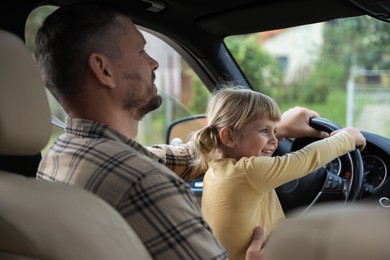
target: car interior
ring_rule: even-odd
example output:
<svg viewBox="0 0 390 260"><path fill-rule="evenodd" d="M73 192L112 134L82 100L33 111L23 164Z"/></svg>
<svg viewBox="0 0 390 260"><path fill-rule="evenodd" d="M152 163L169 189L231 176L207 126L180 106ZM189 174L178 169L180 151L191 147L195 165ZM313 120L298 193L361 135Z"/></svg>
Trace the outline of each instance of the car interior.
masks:
<svg viewBox="0 0 390 260"><path fill-rule="evenodd" d="M35 67L26 33L26 24L32 11L42 6L60 6L84 0L4 0L0 13L0 192L0 259L124 259L130 254L136 259L151 259L142 244L131 229L114 209L92 194L59 184L35 181L36 171L45 148L51 142L50 137L55 131L62 131L63 123L54 112ZM254 89L253 85L232 56L224 41L226 37L273 30L352 17L368 16L386 22L390 22L390 1L368 0L295 0L291 1L247 0L184 1L180 0L106 0L124 6L139 29L160 39L176 51L200 79L203 88L210 94L221 81L233 80L243 86ZM363 131L368 143L366 149L361 153L357 150L339 158L335 162L303 179L297 180L278 188L278 195L286 212L303 207L307 210L315 203L322 201L341 201L347 203L359 201L372 201L385 208L390 207L390 183L387 172L390 165L390 138L368 131ZM205 124L204 116L197 112L190 115L185 111L167 121L160 134L166 144L185 141L191 131ZM293 140L287 139L281 142L276 155L281 155L300 148L315 140L308 138ZM311 121L312 127L329 132L341 126L325 119ZM189 183L200 202L203 182L201 177ZM331 190L326 184L333 186L335 180L343 183L343 187ZM71 251L60 245L65 238ZM344 175L332 172L335 168L344 171ZM55 130L54 125L60 126L60 130Z"/></svg>

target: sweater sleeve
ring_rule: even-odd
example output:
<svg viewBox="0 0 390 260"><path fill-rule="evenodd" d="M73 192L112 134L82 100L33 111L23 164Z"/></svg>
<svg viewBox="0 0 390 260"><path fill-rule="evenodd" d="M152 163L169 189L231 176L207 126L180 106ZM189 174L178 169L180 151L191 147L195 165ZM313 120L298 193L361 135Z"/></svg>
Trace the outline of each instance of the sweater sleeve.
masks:
<svg viewBox="0 0 390 260"><path fill-rule="evenodd" d="M195 156L194 151L193 153L194 146L192 142L185 143L176 145L170 145L164 144L154 145L151 147L146 147L147 149L159 158L161 158L159 162L163 164L168 168L174 172L185 181L189 181L196 178L204 172L196 172L193 163Z"/></svg>
<svg viewBox="0 0 390 260"><path fill-rule="evenodd" d="M336 158L345 154L355 149L355 142L351 134L345 131L341 131L333 136L314 142L297 151L286 154L282 156L269 157L261 156L247 158L243 163L249 183L257 190L262 193L266 192L292 180L303 177L309 173L320 168Z"/></svg>

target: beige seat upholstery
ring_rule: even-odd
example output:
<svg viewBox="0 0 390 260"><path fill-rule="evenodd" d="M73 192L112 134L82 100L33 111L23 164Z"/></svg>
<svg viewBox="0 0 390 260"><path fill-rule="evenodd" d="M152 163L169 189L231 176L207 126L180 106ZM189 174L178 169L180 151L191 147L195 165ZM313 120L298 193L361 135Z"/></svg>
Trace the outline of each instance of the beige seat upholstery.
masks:
<svg viewBox="0 0 390 260"><path fill-rule="evenodd" d="M344 206L341 204L329 204L314 208L306 213L305 215L290 219L287 223L279 227L270 237L267 247L267 255L266 260L367 260L381 260L390 259L389 240L390 242L390 209L379 206L379 203L372 204L360 203L362 202Z"/></svg>
<svg viewBox="0 0 390 260"><path fill-rule="evenodd" d="M114 209L101 199L86 191L63 184L39 181L34 178L28 178L6 170L0 163L0 259L94 259L152 259L139 239L127 223ZM16 159L20 156L26 156L38 154L48 141L51 127L49 107L42 83L31 56L21 40L8 32L0 30L0 156L10 156Z"/></svg>

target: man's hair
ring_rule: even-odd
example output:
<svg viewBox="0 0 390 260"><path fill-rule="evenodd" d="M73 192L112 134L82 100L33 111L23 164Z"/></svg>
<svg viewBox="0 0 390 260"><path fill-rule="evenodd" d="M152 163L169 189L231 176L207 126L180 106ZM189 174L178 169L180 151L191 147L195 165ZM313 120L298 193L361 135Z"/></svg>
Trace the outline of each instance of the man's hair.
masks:
<svg viewBox="0 0 390 260"><path fill-rule="evenodd" d="M37 33L35 43L35 56L38 68L46 86L63 106L75 95L80 92L86 75L88 59L91 53L98 52L111 57L115 57L120 55L119 39L124 33L125 28L117 18L120 16L128 16L126 10L120 7L105 3L90 2L88 3L78 3L62 6L46 18L42 26Z"/></svg>

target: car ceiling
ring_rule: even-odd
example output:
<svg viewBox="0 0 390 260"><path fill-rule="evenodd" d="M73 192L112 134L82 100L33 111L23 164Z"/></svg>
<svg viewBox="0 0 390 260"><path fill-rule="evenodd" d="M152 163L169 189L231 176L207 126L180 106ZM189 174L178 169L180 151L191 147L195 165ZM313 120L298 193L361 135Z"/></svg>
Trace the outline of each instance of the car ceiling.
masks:
<svg viewBox="0 0 390 260"><path fill-rule="evenodd" d="M117 0L108 0L125 6L136 24L166 34L175 41L201 56L208 57L217 53L221 41L226 35L248 33L275 29L308 23L318 22L343 17L354 16L363 14L362 10L346 0L225 0ZM78 1L76 0L3 0L3 5L9 8L2 8L0 19L0 27L13 31L23 38L24 24L11 19L28 14L33 7L46 4L62 5Z"/></svg>
<svg viewBox="0 0 390 260"><path fill-rule="evenodd" d="M215 55L218 51L221 40L226 36L234 34L242 34L276 29L309 23L319 22L342 17L361 15L363 10L345 0L283 0L207 0L166 0L162 1L152 0L138 1L131 1L130 13L136 24L152 29L157 29L198 54L195 55L205 58ZM153 11L145 11L154 6L158 7ZM129 6L129 2L122 2Z"/></svg>

